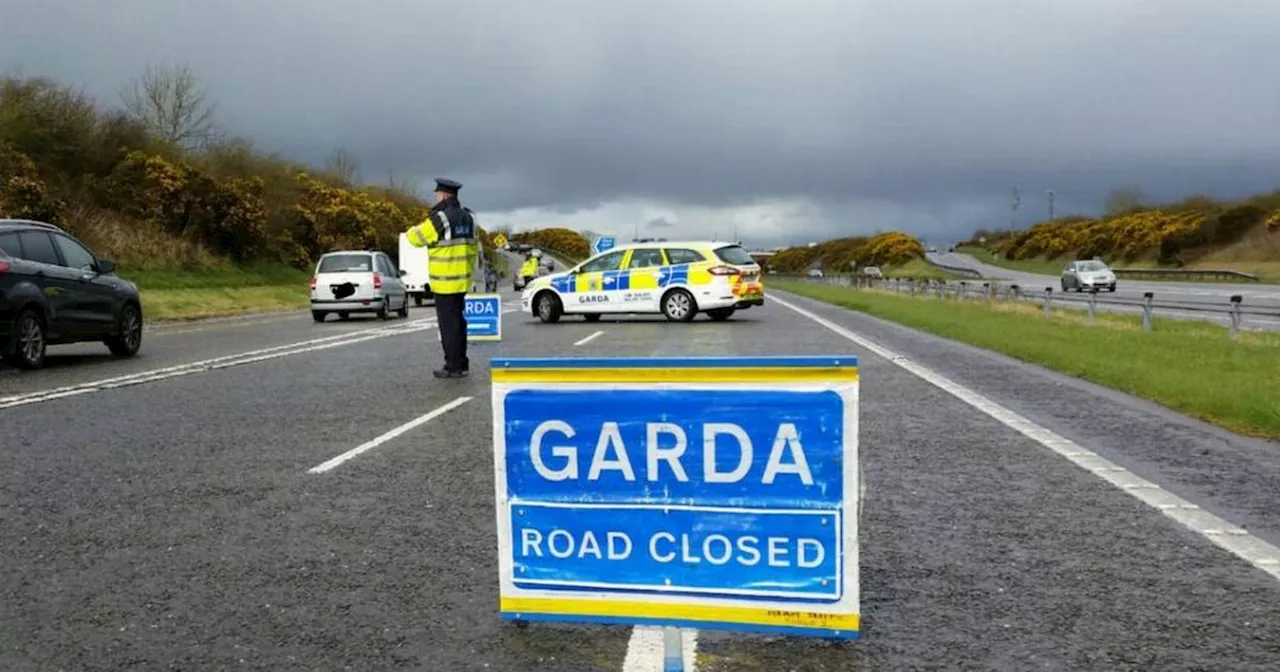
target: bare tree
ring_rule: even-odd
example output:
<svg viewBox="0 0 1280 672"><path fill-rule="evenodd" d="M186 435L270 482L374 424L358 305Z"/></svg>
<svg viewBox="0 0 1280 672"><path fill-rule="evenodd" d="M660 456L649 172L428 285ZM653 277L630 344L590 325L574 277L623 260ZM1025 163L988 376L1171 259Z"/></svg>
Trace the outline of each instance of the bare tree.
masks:
<svg viewBox="0 0 1280 672"><path fill-rule="evenodd" d="M144 74L124 89L121 94L126 111L145 125L156 137L190 149L204 145L216 137L214 121L215 105L206 100L205 92L192 70L186 65L170 68L148 66Z"/></svg>
<svg viewBox="0 0 1280 672"><path fill-rule="evenodd" d="M331 154L326 163L326 171L349 185L355 185L359 176L359 165L354 156L345 150L336 148Z"/></svg>

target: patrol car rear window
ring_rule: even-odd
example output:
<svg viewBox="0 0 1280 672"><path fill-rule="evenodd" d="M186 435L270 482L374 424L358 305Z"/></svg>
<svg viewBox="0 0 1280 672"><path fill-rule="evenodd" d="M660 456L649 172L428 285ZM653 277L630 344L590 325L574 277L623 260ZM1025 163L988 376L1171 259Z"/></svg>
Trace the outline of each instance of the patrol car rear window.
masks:
<svg viewBox="0 0 1280 672"><path fill-rule="evenodd" d="M749 265L755 263L752 257L740 246L728 246L715 250L717 257L726 263L736 265Z"/></svg>
<svg viewBox="0 0 1280 672"><path fill-rule="evenodd" d="M367 272L372 272L372 260L370 255L364 254L338 254L324 257L321 261L317 273Z"/></svg>
<svg viewBox="0 0 1280 672"><path fill-rule="evenodd" d="M704 256L695 250L678 248L667 248L665 251L670 264L675 265L696 263L704 261Z"/></svg>

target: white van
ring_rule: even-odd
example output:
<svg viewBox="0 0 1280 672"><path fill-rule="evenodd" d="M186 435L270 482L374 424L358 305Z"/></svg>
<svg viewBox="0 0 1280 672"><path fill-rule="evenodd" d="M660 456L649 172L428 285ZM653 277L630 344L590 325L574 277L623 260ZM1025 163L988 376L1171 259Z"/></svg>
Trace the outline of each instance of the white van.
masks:
<svg viewBox="0 0 1280 672"><path fill-rule="evenodd" d="M402 279L409 296L413 298L415 305L422 306L425 300L433 297L429 282L429 250L425 247L414 247L409 241L406 233L401 233L399 237L399 268L406 273Z"/></svg>

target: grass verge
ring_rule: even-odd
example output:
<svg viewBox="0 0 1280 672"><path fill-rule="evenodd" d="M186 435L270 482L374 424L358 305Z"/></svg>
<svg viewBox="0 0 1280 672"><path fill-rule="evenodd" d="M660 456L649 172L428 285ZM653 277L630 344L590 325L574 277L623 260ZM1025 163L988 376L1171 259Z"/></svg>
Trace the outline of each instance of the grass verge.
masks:
<svg viewBox="0 0 1280 672"><path fill-rule="evenodd" d="M201 270L172 268L124 268L119 271L119 275L136 283L139 287L144 310L148 322L186 320L304 309L309 305L308 272L281 265L257 265L242 267L227 266Z"/></svg>
<svg viewBox="0 0 1280 672"><path fill-rule="evenodd" d="M926 278L937 279L950 279L954 280L963 279L973 279L968 277L946 271L930 264L922 259L914 259L902 265L883 267L882 272L886 278L911 278L922 279Z"/></svg>
<svg viewBox="0 0 1280 672"><path fill-rule="evenodd" d="M1280 405L1274 385L1280 378L1280 334L1244 331L1236 342L1229 339L1225 329L1212 324L1155 318L1152 333L1142 332L1139 316L1102 315L1092 324L1081 311L1055 310L1051 320L1044 320L1042 307L1013 303L998 303L988 307L985 303L905 297L877 291L856 290L792 280L773 280L772 287L883 318L936 335L994 351L1129 393L1243 434L1280 440Z"/></svg>

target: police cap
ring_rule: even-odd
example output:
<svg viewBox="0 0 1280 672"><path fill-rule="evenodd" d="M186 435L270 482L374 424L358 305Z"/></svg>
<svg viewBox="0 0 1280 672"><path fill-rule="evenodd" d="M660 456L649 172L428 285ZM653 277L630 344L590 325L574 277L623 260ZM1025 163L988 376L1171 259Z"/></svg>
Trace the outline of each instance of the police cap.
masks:
<svg viewBox="0 0 1280 672"><path fill-rule="evenodd" d="M436 191L452 194L457 194L463 185L456 181L444 178L436 178Z"/></svg>

